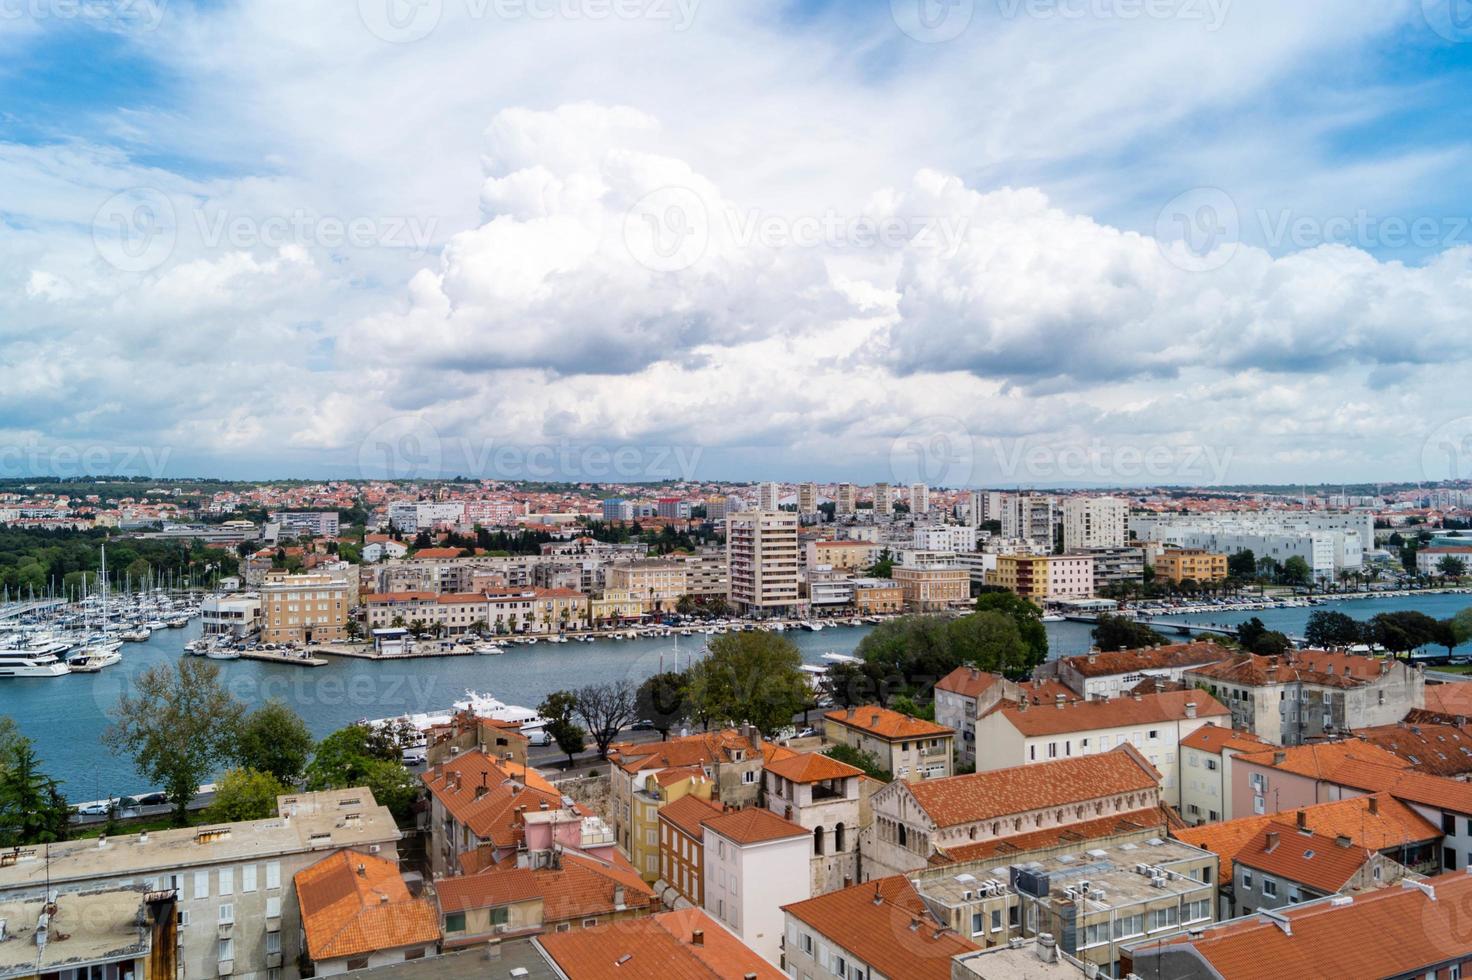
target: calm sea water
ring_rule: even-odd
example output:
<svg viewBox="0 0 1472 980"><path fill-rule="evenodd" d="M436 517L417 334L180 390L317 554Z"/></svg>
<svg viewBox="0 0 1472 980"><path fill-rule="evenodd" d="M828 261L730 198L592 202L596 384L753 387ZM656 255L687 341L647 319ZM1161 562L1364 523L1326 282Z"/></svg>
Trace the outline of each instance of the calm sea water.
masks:
<svg viewBox="0 0 1472 980"><path fill-rule="evenodd" d="M685 665L702 651L706 636L512 646L505 655L374 662L333 658L329 667L303 668L241 660L220 662L223 680L234 695L250 707L276 697L297 710L317 737L363 718L445 709L469 689L490 693L507 702L534 707L551 691L620 678L638 681L661 670ZM124 662L99 673L39 679L8 679L0 683L0 714L11 716L34 742L48 772L63 782L63 793L75 801L142 792L150 787L127 759L112 755L99 741L110 711L138 674L159 663L174 663L183 653L183 644L200 633L197 620L186 629L157 631L146 643L124 645ZM1431 595L1412 598L1338 602L1316 608L1339 608L1361 620L1386 610L1418 609L1441 619L1472 603L1469 596ZM818 663L825 652L850 653L870 630L868 626L828 628L816 633L797 631L787 633L807 662ZM1184 621L1235 623L1257 614L1269 627L1300 635L1311 608L1176 617ZM1087 651L1091 642L1088 625L1064 622L1047 624L1053 657Z"/></svg>

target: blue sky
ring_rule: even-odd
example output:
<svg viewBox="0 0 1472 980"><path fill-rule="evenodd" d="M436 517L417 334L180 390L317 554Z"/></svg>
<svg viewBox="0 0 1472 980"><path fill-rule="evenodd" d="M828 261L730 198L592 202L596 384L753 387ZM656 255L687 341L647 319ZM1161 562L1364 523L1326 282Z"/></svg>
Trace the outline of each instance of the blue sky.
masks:
<svg viewBox="0 0 1472 980"><path fill-rule="evenodd" d="M718 4L710 0L644 0L611 19L591 0L379 0L309 9L283 2L56 5L36 0L0 18L0 344L18 382L0 397L0 474L136 459L144 445L172 471L254 476L366 473L363 449L385 425L430 432L453 468L496 466L485 447L699 448L699 476L881 479L907 469L916 431L961 447L951 480L981 484L1434 479L1462 474L1431 449L1472 424L1472 399L1446 381L1460 367L1472 281L1472 191L1468 155L1472 30L1455 0L1384 3L1167 0L1149 7L1098 0ZM1155 452L1159 466L1120 463Z"/></svg>

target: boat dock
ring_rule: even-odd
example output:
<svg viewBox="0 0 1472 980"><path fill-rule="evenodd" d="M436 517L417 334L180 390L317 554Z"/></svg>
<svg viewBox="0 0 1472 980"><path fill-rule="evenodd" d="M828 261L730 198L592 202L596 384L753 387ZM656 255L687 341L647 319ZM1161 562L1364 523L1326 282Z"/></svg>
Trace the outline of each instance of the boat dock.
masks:
<svg viewBox="0 0 1472 980"><path fill-rule="evenodd" d="M299 654L289 651L242 650L240 654L240 659L244 659L306 667L319 667L328 665L329 661L320 657L312 656L310 651L305 655Z"/></svg>
<svg viewBox="0 0 1472 980"><path fill-rule="evenodd" d="M378 661L385 660L426 659L452 657L475 656L474 651L466 649L442 649L432 648L428 645L411 647L408 653L384 653L375 649L372 644L367 645L325 645L313 647L311 652L330 656Z"/></svg>

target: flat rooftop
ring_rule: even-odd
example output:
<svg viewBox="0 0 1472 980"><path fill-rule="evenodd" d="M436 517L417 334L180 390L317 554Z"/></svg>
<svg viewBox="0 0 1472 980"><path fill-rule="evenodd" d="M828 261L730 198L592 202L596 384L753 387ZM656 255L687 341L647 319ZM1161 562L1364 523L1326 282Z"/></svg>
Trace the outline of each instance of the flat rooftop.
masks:
<svg viewBox="0 0 1472 980"><path fill-rule="evenodd" d="M1040 958L1037 940L1028 940L1016 946L1004 945L955 957L953 963L952 977L974 977L980 980L1076 980L1084 976L1083 968L1065 959L1062 953L1055 950L1054 958L1050 963Z"/></svg>
<svg viewBox="0 0 1472 980"><path fill-rule="evenodd" d="M1095 912L1131 906L1170 896L1178 897L1215 886L1169 872L1162 887L1155 886L1150 875L1135 870L1143 864L1173 872L1176 866L1197 862L1212 864L1217 858L1212 852L1169 838L1152 837L1104 845L1088 841L1079 842L1075 849L1053 848L1046 852L1024 853L1012 856L924 872L914 878L915 887L925 897L953 909L971 903L988 880L998 881L1008 893L1011 865L1049 875L1049 903L1068 900L1065 890L1087 880L1090 890L1086 911ZM1102 891L1103 900L1093 896Z"/></svg>
<svg viewBox="0 0 1472 980"><path fill-rule="evenodd" d="M451 953L341 974L355 980L501 980L515 976L524 980L561 980L562 975L554 969L528 939L518 939Z"/></svg>
<svg viewBox="0 0 1472 980"><path fill-rule="evenodd" d="M85 967L95 964L129 960L150 953L152 928L139 925L144 913L144 890L139 887L59 894L42 946L37 944L37 928L45 904L44 897L0 901L0 921L4 921L4 938L0 942L0 977L25 977Z"/></svg>
<svg viewBox="0 0 1472 980"><path fill-rule="evenodd" d="M267 819L55 843L0 851L0 892L41 888L112 877L151 873L176 873L184 868L270 858L276 856L365 846L375 843L397 842L402 837L388 809L377 804L369 788L350 789L285 795L278 798L278 816Z"/></svg>

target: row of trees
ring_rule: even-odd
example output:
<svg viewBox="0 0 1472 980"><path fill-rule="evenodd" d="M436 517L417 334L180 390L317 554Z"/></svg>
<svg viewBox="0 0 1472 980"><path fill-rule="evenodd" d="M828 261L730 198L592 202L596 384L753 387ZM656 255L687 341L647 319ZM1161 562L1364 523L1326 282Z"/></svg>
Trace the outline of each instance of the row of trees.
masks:
<svg viewBox="0 0 1472 980"><path fill-rule="evenodd" d="M1395 654L1405 654L1425 646L1443 646L1449 653L1456 647L1472 639L1472 608L1467 608L1449 618L1440 620L1419 611L1407 610L1379 613L1367 621L1357 620L1343 613L1330 610L1316 610L1309 616L1304 637L1312 647L1339 648L1360 644L1376 644Z"/></svg>

